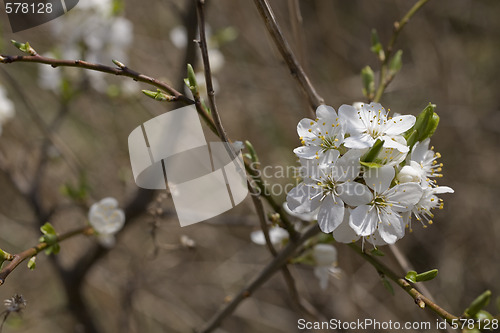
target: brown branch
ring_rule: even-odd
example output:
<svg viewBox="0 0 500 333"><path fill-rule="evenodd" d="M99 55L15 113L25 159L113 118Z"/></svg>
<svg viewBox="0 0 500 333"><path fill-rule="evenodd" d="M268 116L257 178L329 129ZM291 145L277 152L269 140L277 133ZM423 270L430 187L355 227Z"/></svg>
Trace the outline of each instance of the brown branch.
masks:
<svg viewBox="0 0 500 333"><path fill-rule="evenodd" d="M358 245L351 243L349 247L371 264L380 274L387 277L393 281L410 295L421 309L428 308L451 324L453 320L460 318L448 312L421 293L406 280L400 277L389 268L370 255L364 252Z"/></svg>
<svg viewBox="0 0 500 333"><path fill-rule="evenodd" d="M168 84L152 77L139 73L124 66L112 67L88 62L81 60L62 60L50 58L38 55L26 56L18 56L2 55L0 59L0 63L8 64L16 62L25 62L38 63L50 65L55 68L60 66L69 67L75 67L87 69L116 75L129 77L135 80L135 81L144 82L156 87L172 95L173 97L172 101L182 101L188 104L192 104L195 102L190 99L176 90Z"/></svg>
<svg viewBox="0 0 500 333"><path fill-rule="evenodd" d="M37 255L40 252L44 250L52 245L44 242L40 242L40 243L31 248L30 248L12 256L10 263L0 270L0 286L4 284L5 280L10 273L21 263L27 259ZM68 232L57 236L57 241L58 243L78 235L88 235L93 233L94 229L88 226L74 230Z"/></svg>
<svg viewBox="0 0 500 333"><path fill-rule="evenodd" d="M293 77L295 78L306 95L313 110L322 104L324 104L324 100L317 92L291 49L280 28L277 22L274 14L267 0L253 0L265 24L267 29L280 53L285 61L290 70Z"/></svg>
<svg viewBox="0 0 500 333"><path fill-rule="evenodd" d="M196 332L201 333L206 333L211 332L219 326L225 318L232 314L233 312L242 301L247 298L261 286L265 282L270 278L279 270L303 243L321 231L316 223L307 228L297 241L291 241L257 276L253 279L228 303L224 306L201 328Z"/></svg>
<svg viewBox="0 0 500 333"><path fill-rule="evenodd" d="M381 69L377 91L373 100L375 102L379 102L386 88L395 76L393 75L387 75L388 66L393 50L395 44L400 33L404 27L421 7L430 0L418 0L414 5L403 17L401 20L394 23L394 28L392 36L385 50L385 56L382 62Z"/></svg>

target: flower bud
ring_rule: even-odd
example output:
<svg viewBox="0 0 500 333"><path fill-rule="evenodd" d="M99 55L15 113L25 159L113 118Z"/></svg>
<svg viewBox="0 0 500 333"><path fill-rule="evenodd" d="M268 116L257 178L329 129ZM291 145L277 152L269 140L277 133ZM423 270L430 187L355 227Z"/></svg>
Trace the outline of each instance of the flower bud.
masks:
<svg viewBox="0 0 500 333"><path fill-rule="evenodd" d="M411 161L411 164L409 165L404 166L398 174L396 178L399 182L400 183L416 182L420 182L421 178L421 174L418 169L415 168L412 164L417 162Z"/></svg>

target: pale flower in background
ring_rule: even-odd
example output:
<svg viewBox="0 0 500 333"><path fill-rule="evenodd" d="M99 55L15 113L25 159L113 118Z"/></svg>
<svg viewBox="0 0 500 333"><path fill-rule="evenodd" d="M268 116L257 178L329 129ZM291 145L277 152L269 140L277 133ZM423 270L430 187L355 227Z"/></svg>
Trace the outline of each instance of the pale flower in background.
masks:
<svg viewBox="0 0 500 333"><path fill-rule="evenodd" d="M272 227L268 230L271 243L274 245L279 245L289 238L289 235L287 231L281 227L275 226L276 227ZM261 245L266 245L266 242L264 234L262 230L259 230L251 232L250 237L252 241L256 244Z"/></svg>
<svg viewBox="0 0 500 333"><path fill-rule="evenodd" d="M0 135L2 131L2 126L15 115L14 103L10 100L7 96L6 90L1 86L0 87Z"/></svg>
<svg viewBox="0 0 500 333"><path fill-rule="evenodd" d="M321 289L325 290L328 285L329 276L334 275L338 276L340 269L336 268L337 264L337 252L336 248L332 245L328 244L316 244L313 249L312 254L314 260L316 265L314 269L314 275L318 278Z"/></svg>
<svg viewBox="0 0 500 333"><path fill-rule="evenodd" d="M125 220L125 215L122 209L118 208L118 202L115 198L107 197L98 202L93 204L90 209L88 214L88 218L91 225L95 230L98 234L107 235L112 235L116 233L124 226Z"/></svg>

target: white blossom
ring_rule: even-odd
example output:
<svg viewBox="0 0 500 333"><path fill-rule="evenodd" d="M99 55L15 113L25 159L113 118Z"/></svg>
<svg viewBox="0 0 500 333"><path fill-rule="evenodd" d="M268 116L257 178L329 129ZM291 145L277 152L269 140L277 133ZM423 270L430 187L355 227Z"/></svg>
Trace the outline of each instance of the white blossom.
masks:
<svg viewBox="0 0 500 333"><path fill-rule="evenodd" d="M384 147L389 148L394 148L403 153L408 152L409 148L404 144L399 143L394 137L400 135L415 125L416 118L411 115L397 116L392 118L388 117L386 110L379 103L372 103L370 104L365 104L357 111L355 107L348 105L342 105L339 109L339 115L346 123L346 132L350 134L350 137L346 138L344 143L346 147L359 149L372 147L377 139L384 140Z"/></svg>
<svg viewBox="0 0 500 333"><path fill-rule="evenodd" d="M14 103L10 100L7 96L6 90L1 86L0 87L0 135L2 131L2 126L9 120L14 117L15 113Z"/></svg>
<svg viewBox="0 0 500 333"><path fill-rule="evenodd" d="M91 225L96 231L98 234L107 235L112 235L116 233L124 226L125 220L125 215L122 209L118 208L118 202L115 198L107 197L96 203L91 206L88 214L88 218Z"/></svg>
<svg viewBox="0 0 500 333"><path fill-rule="evenodd" d="M339 269L336 268L337 264L337 252L336 248L332 245L328 244L317 244L313 247L312 254L313 258L315 262L314 275L318 278L321 289L325 290L328 285L329 276L334 275L339 273Z"/></svg>
<svg viewBox="0 0 500 333"><path fill-rule="evenodd" d="M276 226L272 227L268 230L270 240L273 245L279 245L289 238L289 235L287 231L280 227ZM250 233L250 237L253 243L260 245L266 245L265 237L262 230L257 230Z"/></svg>

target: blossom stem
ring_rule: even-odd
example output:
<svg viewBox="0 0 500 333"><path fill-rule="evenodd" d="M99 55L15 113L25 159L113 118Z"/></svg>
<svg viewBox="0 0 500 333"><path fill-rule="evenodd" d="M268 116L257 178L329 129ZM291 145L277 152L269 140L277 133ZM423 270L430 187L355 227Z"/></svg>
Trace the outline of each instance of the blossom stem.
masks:
<svg viewBox="0 0 500 333"><path fill-rule="evenodd" d="M302 233L298 240L292 241L250 282L228 303L219 310L203 327L196 331L199 333L208 333L213 331L221 324L224 319L233 313L233 312L243 300L247 298L265 282L275 274L287 261L303 243L321 231L317 224L313 224Z"/></svg>
<svg viewBox="0 0 500 333"><path fill-rule="evenodd" d="M352 243L348 245L352 249L375 268L380 274L392 280L412 297L417 305L421 308L427 307L450 324L452 324L452 320L457 320L459 317L449 313L431 300L422 294L406 280L400 277L394 272L375 258L372 256L364 252L358 245Z"/></svg>
<svg viewBox="0 0 500 333"><path fill-rule="evenodd" d="M4 284L5 280L10 273L21 263L27 259L37 255L37 254L53 244L49 244L44 242L41 242L36 245L19 253L12 255L10 259L10 263L0 270L0 286ZM90 226L86 226L65 233L57 236L56 241L58 243L78 235L89 235L93 233L94 229Z"/></svg>
<svg viewBox="0 0 500 333"><path fill-rule="evenodd" d="M297 59L282 32L280 27L277 22L274 14L267 0L253 0L258 10L261 17L265 23L266 27L281 55L289 68L292 75L296 80L308 98L310 106L315 110L320 105L324 104L324 99L319 95ZM314 116L312 109L310 113Z"/></svg>
<svg viewBox="0 0 500 333"><path fill-rule="evenodd" d="M388 75L388 66L393 50L395 44L400 33L404 27L421 7L430 0L418 0L412 7L403 17L401 20L394 23L394 28L392 36L386 48L385 52L385 56L382 62L381 69L378 86L373 102L379 102L385 90L394 77L394 75Z"/></svg>

